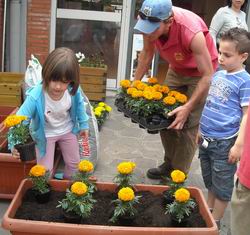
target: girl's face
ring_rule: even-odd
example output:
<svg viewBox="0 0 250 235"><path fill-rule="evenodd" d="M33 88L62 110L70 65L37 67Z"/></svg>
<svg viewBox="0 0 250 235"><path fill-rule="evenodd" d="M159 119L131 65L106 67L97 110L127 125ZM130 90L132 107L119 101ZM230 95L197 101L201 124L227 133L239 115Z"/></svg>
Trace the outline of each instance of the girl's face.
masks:
<svg viewBox="0 0 250 235"><path fill-rule="evenodd" d="M241 54L236 50L236 46L234 42L232 41L226 41L222 40L220 41L219 52L218 61L221 67L229 72L236 72L242 69L243 67L243 63L246 59L247 57L247 53L243 53Z"/></svg>
<svg viewBox="0 0 250 235"><path fill-rule="evenodd" d="M244 0L232 0L232 6L236 8L236 9L240 9L244 3L246 1Z"/></svg>
<svg viewBox="0 0 250 235"><path fill-rule="evenodd" d="M70 82L56 81L50 81L49 84L48 89L48 93L51 98L55 100L60 100L64 94L65 90L67 89L69 84L70 84Z"/></svg>

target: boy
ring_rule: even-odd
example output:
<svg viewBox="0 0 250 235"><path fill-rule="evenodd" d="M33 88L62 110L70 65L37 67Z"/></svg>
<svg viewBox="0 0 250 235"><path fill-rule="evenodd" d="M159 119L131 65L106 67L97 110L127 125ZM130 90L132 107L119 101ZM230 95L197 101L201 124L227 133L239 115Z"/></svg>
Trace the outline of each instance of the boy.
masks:
<svg viewBox="0 0 250 235"><path fill-rule="evenodd" d="M219 228L220 228L220 220L223 216L228 203L231 199L234 182L234 175L236 171L238 158L235 154L232 154L232 150L239 140L238 136L241 120L246 117L250 94L250 75L245 71L243 63L247 58L250 51L250 33L243 29L237 28L233 28L221 35L219 50L219 54L218 61L222 70L214 74L209 91L200 122L200 128L201 136L200 141L199 156L201 164L202 175L205 185L208 190L208 196L207 203L210 208Z"/></svg>

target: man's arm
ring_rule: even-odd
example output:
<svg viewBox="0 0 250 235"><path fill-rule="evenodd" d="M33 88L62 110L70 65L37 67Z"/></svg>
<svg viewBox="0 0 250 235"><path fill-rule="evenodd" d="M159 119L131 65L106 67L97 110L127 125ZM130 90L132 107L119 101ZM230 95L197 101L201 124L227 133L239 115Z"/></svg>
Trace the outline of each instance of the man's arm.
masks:
<svg viewBox="0 0 250 235"><path fill-rule="evenodd" d="M201 74L201 78L196 87L192 95L186 104L177 108L168 114L171 116L176 115L174 122L169 126L169 129L173 128L174 129L182 129L190 113L196 106L200 101L205 99L207 95L210 84L210 81L213 74L214 73L210 55L208 51L205 38L202 32L198 32L193 38L190 47L192 51L196 61L198 70Z"/></svg>
<svg viewBox="0 0 250 235"><path fill-rule="evenodd" d="M135 76L134 80L141 80L146 72L147 72L152 61L154 54L154 47L153 43L149 41L148 37L145 35L143 35L143 49L140 53L138 61L138 65L135 72Z"/></svg>

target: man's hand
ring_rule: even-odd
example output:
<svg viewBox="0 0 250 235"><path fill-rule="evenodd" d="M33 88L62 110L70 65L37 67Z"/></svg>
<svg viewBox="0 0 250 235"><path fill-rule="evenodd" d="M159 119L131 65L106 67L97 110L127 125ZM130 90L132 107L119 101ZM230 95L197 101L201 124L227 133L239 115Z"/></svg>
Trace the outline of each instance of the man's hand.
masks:
<svg viewBox="0 0 250 235"><path fill-rule="evenodd" d="M181 106L168 113L168 116L173 116L175 115L176 117L174 121L172 123L168 128L168 129L172 129L181 130L183 127L189 115L190 111L184 104L183 106Z"/></svg>

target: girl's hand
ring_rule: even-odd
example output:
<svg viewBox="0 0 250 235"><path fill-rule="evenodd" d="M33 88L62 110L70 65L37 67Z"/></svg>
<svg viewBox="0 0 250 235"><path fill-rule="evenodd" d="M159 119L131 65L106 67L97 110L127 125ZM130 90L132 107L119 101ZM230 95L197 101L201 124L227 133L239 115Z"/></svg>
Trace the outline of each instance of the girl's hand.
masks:
<svg viewBox="0 0 250 235"><path fill-rule="evenodd" d="M230 150L229 153L228 162L232 164L237 163L239 161L243 151L243 147L235 144Z"/></svg>
<svg viewBox="0 0 250 235"><path fill-rule="evenodd" d="M12 156L17 159L20 159L20 154L17 149L13 148L12 151Z"/></svg>
<svg viewBox="0 0 250 235"><path fill-rule="evenodd" d="M88 137L88 135L89 131L87 130L83 130L81 131L80 131L79 135L82 137L86 137L84 138Z"/></svg>

